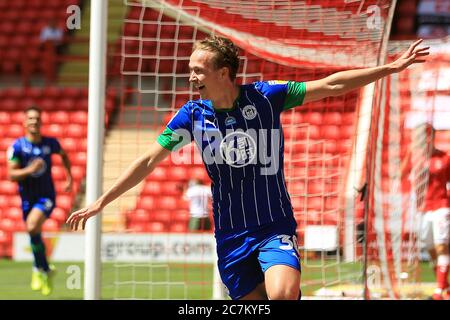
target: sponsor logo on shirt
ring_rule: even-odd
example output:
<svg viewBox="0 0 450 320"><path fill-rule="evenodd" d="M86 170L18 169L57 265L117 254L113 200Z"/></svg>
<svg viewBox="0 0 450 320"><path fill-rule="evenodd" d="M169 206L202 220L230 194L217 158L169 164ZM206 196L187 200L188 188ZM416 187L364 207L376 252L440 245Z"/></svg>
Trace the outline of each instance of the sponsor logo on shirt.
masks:
<svg viewBox="0 0 450 320"><path fill-rule="evenodd" d="M232 132L225 136L221 143L220 148L221 154L224 161L231 166L238 168L243 167L253 162L256 156L256 150L257 146L255 141L249 134L242 132L238 131L236 132Z"/></svg>
<svg viewBox="0 0 450 320"><path fill-rule="evenodd" d="M231 126L235 124L236 124L236 119L234 117L230 116L226 118L225 121L225 125L227 126Z"/></svg>

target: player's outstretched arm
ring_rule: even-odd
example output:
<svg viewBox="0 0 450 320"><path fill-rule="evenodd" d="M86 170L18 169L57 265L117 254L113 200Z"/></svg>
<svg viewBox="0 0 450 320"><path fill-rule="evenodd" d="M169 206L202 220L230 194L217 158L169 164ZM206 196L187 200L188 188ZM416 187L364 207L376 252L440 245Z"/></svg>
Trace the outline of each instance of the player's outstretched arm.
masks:
<svg viewBox="0 0 450 320"><path fill-rule="evenodd" d="M84 231L87 219L97 214L108 204L130 189L135 186L154 170L158 163L165 159L169 155L171 151L161 146L158 142L154 142L147 152L133 162L117 180L110 189L92 204L71 214L67 221L67 222L72 230L77 230L80 222L82 222L82 228Z"/></svg>
<svg viewBox="0 0 450 320"><path fill-rule="evenodd" d="M391 74L399 72L405 69L412 64L425 62L425 56L429 55L429 47L418 47L422 40L422 38L412 44L398 59L390 63L377 67L344 71L335 73L325 78L313 81L306 82L306 94L304 99L304 103L319 100L331 96L338 96L360 87L364 86Z"/></svg>
<svg viewBox="0 0 450 320"><path fill-rule="evenodd" d="M72 186L73 180L71 172L71 166L69 158L66 152L61 148L60 153L59 153L61 157L63 165L65 169L66 173L66 179L65 192L69 192L72 190Z"/></svg>

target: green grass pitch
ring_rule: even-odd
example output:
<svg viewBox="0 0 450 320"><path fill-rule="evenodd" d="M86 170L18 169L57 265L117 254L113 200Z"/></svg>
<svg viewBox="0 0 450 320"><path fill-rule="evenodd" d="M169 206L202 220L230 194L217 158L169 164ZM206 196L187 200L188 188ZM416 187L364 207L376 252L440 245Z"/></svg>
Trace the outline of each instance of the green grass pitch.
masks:
<svg viewBox="0 0 450 320"><path fill-rule="evenodd" d="M117 263L102 263L102 299L212 299L212 285L213 273L211 264L156 264L152 265L140 263L131 264ZM30 288L31 262L16 262L5 259L0 259L0 299L24 299L28 300L43 299L58 300L83 299L83 263L55 263L57 274L54 279L54 292L48 297L44 297L38 292L33 292ZM348 277L350 281L358 281L361 264L343 264L337 265L331 263L324 268L309 261L306 265L302 265L302 292L304 296L312 296L314 291L324 286L324 284L331 285L345 281ZM428 263L420 263L421 282L434 282L434 277Z"/></svg>

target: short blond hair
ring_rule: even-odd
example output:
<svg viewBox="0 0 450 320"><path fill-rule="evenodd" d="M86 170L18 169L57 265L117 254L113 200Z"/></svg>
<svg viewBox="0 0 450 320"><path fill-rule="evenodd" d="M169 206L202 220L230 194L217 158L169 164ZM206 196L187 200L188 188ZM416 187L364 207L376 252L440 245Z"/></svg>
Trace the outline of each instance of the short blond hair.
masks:
<svg viewBox="0 0 450 320"><path fill-rule="evenodd" d="M230 39L214 35L212 35L202 40L195 41L192 52L199 49L209 51L215 53L214 62L215 69L219 69L226 66L229 70L230 79L233 81L235 80L239 67L239 49Z"/></svg>

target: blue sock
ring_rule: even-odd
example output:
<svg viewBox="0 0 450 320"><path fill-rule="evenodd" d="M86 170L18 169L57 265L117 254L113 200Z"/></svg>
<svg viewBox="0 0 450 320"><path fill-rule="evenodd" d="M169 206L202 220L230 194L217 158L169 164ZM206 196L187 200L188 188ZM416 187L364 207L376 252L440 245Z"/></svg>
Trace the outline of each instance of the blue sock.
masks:
<svg viewBox="0 0 450 320"><path fill-rule="evenodd" d="M42 240L41 234L31 235L31 246L35 261L35 265L36 267L41 269L45 272L49 272L49 267L46 256L45 251L45 246Z"/></svg>

